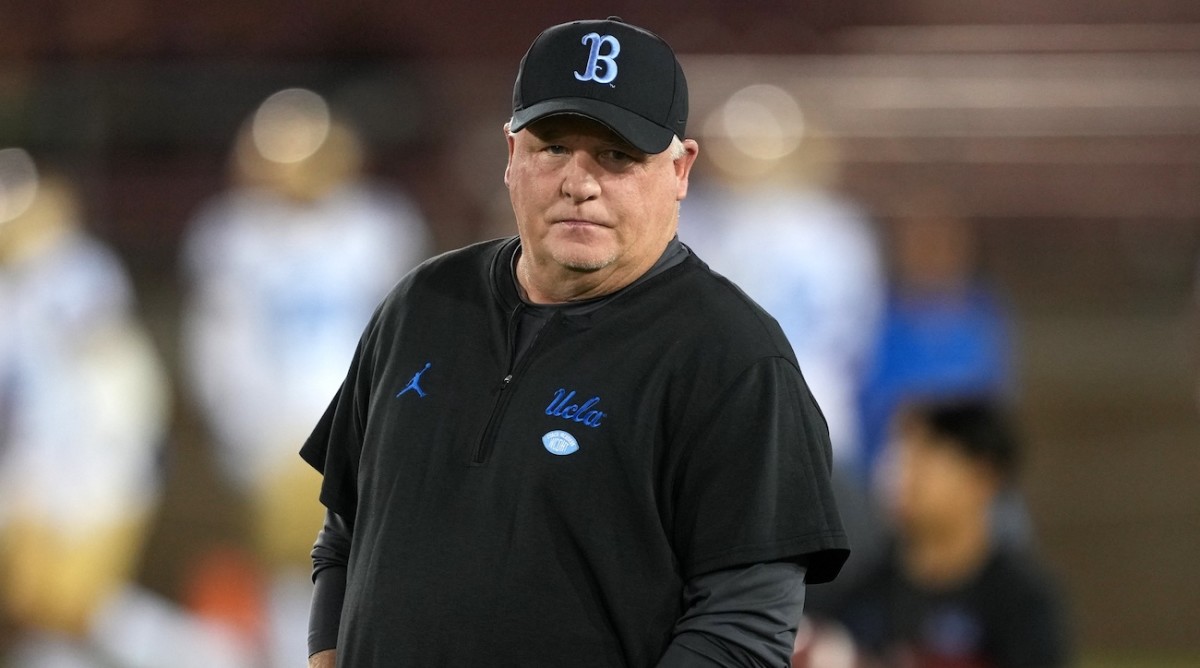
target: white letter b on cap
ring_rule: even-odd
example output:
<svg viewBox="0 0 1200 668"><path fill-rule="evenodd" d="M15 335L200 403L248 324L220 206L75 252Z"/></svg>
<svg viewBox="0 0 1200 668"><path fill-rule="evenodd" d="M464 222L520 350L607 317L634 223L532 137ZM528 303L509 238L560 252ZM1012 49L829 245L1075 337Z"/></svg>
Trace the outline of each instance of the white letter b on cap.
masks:
<svg viewBox="0 0 1200 668"><path fill-rule="evenodd" d="M587 64L583 73L574 72L575 77L580 81L592 80L598 83L609 83L617 77L617 65L615 60L620 51L620 42L610 34L602 36L594 32L586 35L580 40L584 44L590 44L590 51ZM600 51L603 45L608 45L609 51L603 55ZM603 63L603 73L598 72L598 68L601 62Z"/></svg>

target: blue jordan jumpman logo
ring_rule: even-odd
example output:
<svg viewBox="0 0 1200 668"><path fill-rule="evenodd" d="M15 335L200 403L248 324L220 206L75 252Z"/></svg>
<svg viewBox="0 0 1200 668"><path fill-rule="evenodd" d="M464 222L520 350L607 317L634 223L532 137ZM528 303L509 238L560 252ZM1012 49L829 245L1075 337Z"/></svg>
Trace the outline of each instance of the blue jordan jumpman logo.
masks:
<svg viewBox="0 0 1200 668"><path fill-rule="evenodd" d="M395 396L398 398L406 392L413 389L422 399L426 394L421 388L419 384L422 374L431 367L431 363L427 362L423 368L415 374L406 386Z"/></svg>

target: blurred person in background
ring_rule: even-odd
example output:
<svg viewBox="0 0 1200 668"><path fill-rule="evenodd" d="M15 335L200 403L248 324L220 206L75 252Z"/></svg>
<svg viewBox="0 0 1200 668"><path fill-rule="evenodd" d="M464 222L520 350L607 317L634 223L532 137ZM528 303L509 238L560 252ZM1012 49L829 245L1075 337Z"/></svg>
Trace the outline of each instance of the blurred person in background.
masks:
<svg viewBox="0 0 1200 668"><path fill-rule="evenodd" d="M219 469L226 481L246 499L251 552L267 578L263 639L271 667L303 665L311 567L306 557L323 513L316 499L320 478L294 455L343 377L356 341L375 307L396 281L429 254L431 244L423 217L405 194L364 178L364 145L354 129L331 115L324 98L306 89L288 89L270 96L257 110L239 132L231 159L233 187L206 204L193 221L186 240L184 262L190 287L183 334L186 376L193 396L212 434Z"/></svg>
<svg viewBox="0 0 1200 668"><path fill-rule="evenodd" d="M0 619L15 630L14 646L0 651L15 666L38 668L176 665L199 666L212 661L238 666L239 649L218 631L196 624L173 605L136 585L136 571L159 494L159 458L168 419L169 388L163 366L135 312L133 289L116 254L84 229L75 187L64 177L38 170L26 150L0 149L0 436Z"/></svg>
<svg viewBox="0 0 1200 668"><path fill-rule="evenodd" d="M834 191L838 170L835 143L822 136L791 94L775 86L755 83L734 93L708 117L702 128L713 179L699 182L687 205L688 215L680 237L716 270L731 279L780 323L799 360L803 373L829 424L835 465L839 470L856 471L861 467L858 403L859 385L869 350L876 338L885 294L883 268L873 223L860 206Z"/></svg>
<svg viewBox="0 0 1200 668"><path fill-rule="evenodd" d="M991 530L990 510L998 494L1012 484L1018 465L1018 437L1008 412L991 399L916 402L898 411L892 430L894 455L885 474L888 508L897 528L897 539L889 557L834 610L826 610L800 635L793 666L833 668L844 666L953 667L1047 667L1068 665L1070 657L1068 629L1057 586L1030 549L998 541Z"/></svg>
<svg viewBox="0 0 1200 668"><path fill-rule="evenodd" d="M888 427L896 409L906 399L919 396L972 394L1008 398L1013 388L1009 316L994 289L979 276L977 240L973 226L961 216L947 193L931 190L908 199L888 228L891 281L878 338L874 338L860 398L866 474L873 472L884 452Z"/></svg>
<svg viewBox="0 0 1200 668"><path fill-rule="evenodd" d="M795 352L803 374L828 423L834 458L833 485L843 523L854 550L837 581L808 589L807 606L821 608L842 594L882 555L886 538L884 526L864 480L858 396L867 358L878 335L886 287L875 225L861 206L836 191L840 165L835 141L824 135L789 92L773 85L753 84L735 92L713 111L702 126L711 179L699 182L685 205L687 214L681 226L681 238L715 270L730 278L779 322Z"/></svg>
<svg viewBox="0 0 1200 668"><path fill-rule="evenodd" d="M908 197L889 229L892 278L878 339L874 340L860 394L865 475L869 480L877 475L886 456L887 430L897 408L906 401L922 397L982 396L1008 402L1015 393L1011 316L996 289L980 275L977 234L971 222L963 218L951 195L937 188ZM1020 544L1034 540L1023 500L1015 490L1004 490L998 497L993 516L993 529L1000 537Z"/></svg>

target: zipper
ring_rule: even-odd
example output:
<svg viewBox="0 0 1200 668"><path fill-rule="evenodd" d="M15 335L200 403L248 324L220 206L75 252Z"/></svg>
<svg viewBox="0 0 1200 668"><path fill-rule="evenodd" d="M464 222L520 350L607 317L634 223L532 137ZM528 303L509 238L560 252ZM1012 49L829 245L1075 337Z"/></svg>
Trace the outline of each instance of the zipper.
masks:
<svg viewBox="0 0 1200 668"><path fill-rule="evenodd" d="M503 413L502 406L507 403L505 390L513 380L513 375L510 371L500 382L497 392L497 398L483 432L477 444L471 460L471 465L480 465L485 463L492 449L496 431L500 422L499 417Z"/></svg>
<svg viewBox="0 0 1200 668"><path fill-rule="evenodd" d="M484 463L490 453L492 443L506 396L505 390L512 381L515 363L517 326L523 305L519 303L509 314L507 326L507 348L508 366L506 374L501 380L496 392L496 398L494 402L487 422L474 450L471 460L471 465L479 465Z"/></svg>
<svg viewBox="0 0 1200 668"><path fill-rule="evenodd" d="M494 446L495 437L512 393L505 391L510 387L518 373L528 366L544 331L552 325L559 317L557 313L553 315L534 336L519 365L516 359L516 342L517 324L523 305L517 305L509 316L508 333L508 368L505 376L501 379L496 391L496 398L486 425L476 446L470 464L476 466L486 463Z"/></svg>

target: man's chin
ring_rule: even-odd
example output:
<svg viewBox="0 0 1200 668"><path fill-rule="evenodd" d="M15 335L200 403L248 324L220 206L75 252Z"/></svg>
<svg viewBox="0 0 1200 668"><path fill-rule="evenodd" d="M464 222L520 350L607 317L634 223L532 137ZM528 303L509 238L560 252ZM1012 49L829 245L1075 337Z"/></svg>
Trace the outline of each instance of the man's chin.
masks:
<svg viewBox="0 0 1200 668"><path fill-rule="evenodd" d="M561 252L554 255L554 260L563 268L572 271L582 273L589 273L601 270L611 265L615 260L615 256L611 254L604 254L595 252L587 253L581 253Z"/></svg>

